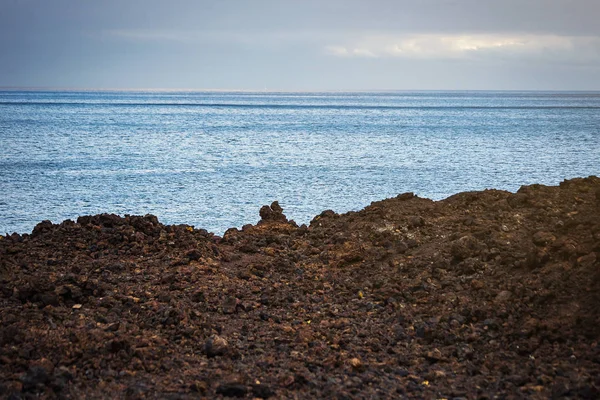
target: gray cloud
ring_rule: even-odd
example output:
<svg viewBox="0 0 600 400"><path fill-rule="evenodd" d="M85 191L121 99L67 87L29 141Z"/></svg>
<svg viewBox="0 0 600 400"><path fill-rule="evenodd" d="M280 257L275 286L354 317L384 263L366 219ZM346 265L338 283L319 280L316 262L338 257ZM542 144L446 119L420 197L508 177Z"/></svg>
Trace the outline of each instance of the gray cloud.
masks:
<svg viewBox="0 0 600 400"><path fill-rule="evenodd" d="M559 63L585 63L594 64L600 62L600 37L590 36L571 36L520 34L426 34L422 35L386 35L366 36L357 41L344 45L331 45L325 47L326 52L334 56L347 57L394 57L408 59L412 58L437 60L456 59L483 60L483 59L530 62L534 60L540 60Z"/></svg>
<svg viewBox="0 0 600 400"><path fill-rule="evenodd" d="M374 89L430 88L493 88L497 85L514 88L552 88L577 89L600 89L600 25L596 22L600 11L600 0L506 0L502 1L472 0L302 0L204 0L114 0L92 1L68 0L2 0L0 4L0 86L156 87L275 89ZM398 68L411 73L414 78L408 82L394 73ZM451 74L455 64L462 65ZM487 76L494 70L497 76Z"/></svg>

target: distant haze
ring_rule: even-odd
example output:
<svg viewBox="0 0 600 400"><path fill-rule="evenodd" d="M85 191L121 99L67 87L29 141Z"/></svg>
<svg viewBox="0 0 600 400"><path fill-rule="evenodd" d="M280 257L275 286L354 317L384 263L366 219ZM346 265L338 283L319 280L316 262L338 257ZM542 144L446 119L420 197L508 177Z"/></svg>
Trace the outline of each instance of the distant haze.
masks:
<svg viewBox="0 0 600 400"><path fill-rule="evenodd" d="M503 90L600 90L600 0L391 0L111 0L93 1L71 0L0 0L0 87L38 87L140 89L144 88L256 90L396 90L426 89Z"/></svg>

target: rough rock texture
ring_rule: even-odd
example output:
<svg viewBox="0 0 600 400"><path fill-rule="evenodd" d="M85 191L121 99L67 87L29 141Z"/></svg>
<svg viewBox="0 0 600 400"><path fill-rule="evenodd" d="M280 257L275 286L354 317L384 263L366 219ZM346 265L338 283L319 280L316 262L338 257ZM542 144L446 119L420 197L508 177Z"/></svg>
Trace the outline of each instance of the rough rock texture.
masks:
<svg viewBox="0 0 600 400"><path fill-rule="evenodd" d="M277 203L261 208L261 223L227 231L221 238L189 226L164 226L154 217L98 215L60 223L41 222L30 235L12 235L0 238L0 398L149 398L172 399L237 397L246 398L545 398L599 398L600 386L600 178L566 180L559 187L523 186L516 194L494 190L458 194L438 203L407 193L343 215L325 210L306 227L288 221Z"/></svg>

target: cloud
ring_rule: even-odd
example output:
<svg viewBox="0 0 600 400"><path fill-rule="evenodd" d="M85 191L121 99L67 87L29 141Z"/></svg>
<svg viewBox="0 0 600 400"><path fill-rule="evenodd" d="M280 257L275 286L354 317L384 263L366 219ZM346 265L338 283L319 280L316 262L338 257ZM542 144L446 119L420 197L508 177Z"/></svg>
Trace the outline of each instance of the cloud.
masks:
<svg viewBox="0 0 600 400"><path fill-rule="evenodd" d="M420 34L418 35L369 35L343 45L330 45L325 47L325 52L333 56L344 57L390 57L414 59L462 59L493 58L522 59L539 58L585 62L591 62L600 60L600 37L544 35L535 35L529 34L523 35L511 34L507 35L493 34L448 35L438 34Z"/></svg>
<svg viewBox="0 0 600 400"><path fill-rule="evenodd" d="M352 54L357 56L366 57L371 57L369 58L377 57L377 55L372 52L368 49L364 48L356 48L352 50Z"/></svg>
<svg viewBox="0 0 600 400"><path fill-rule="evenodd" d="M353 56L358 57L366 57L373 58L378 57L378 55L365 48L348 48L341 46L327 46L325 51L329 54L337 56L345 57L349 57Z"/></svg>

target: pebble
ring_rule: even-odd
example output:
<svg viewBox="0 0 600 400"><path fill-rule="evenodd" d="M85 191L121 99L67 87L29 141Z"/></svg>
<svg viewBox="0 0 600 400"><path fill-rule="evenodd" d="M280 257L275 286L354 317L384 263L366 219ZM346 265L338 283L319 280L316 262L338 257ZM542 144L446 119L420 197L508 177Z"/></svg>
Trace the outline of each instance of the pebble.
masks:
<svg viewBox="0 0 600 400"><path fill-rule="evenodd" d="M512 295L512 294L510 291L504 290L500 292L499 292L496 297L495 296L494 302L499 303L503 303L511 299Z"/></svg>
<svg viewBox="0 0 600 400"><path fill-rule="evenodd" d="M580 266L585 267L590 267L594 265L595 262L596 264L597 257L595 252L593 252L586 255L582 256L577 259L577 262Z"/></svg>
<svg viewBox="0 0 600 400"><path fill-rule="evenodd" d="M237 311L237 307L240 303L240 300L234 297L227 297L223 302L222 307L224 315L225 314L233 314Z"/></svg>
<svg viewBox="0 0 600 400"><path fill-rule="evenodd" d="M255 397L265 399L274 396L275 394L274 390L269 386L264 384L254 384L256 385L252 385L252 393Z"/></svg>
<svg viewBox="0 0 600 400"><path fill-rule="evenodd" d="M349 362L350 366L355 370L360 371L360 370L364 370L364 366L362 362L359 358L352 358Z"/></svg>
<svg viewBox="0 0 600 400"><path fill-rule="evenodd" d="M408 226L413 228L425 226L425 220L420 216L412 216L408 218Z"/></svg>
<svg viewBox="0 0 600 400"><path fill-rule="evenodd" d="M195 381L190 385L190 389L194 392L201 393L205 393L207 390L207 386L206 382L202 381Z"/></svg>
<svg viewBox="0 0 600 400"><path fill-rule="evenodd" d="M32 389L40 385L44 385L49 382L50 378L50 374L47 368L43 366L39 365L35 365L30 368L20 379L23 385L24 390Z"/></svg>
<svg viewBox="0 0 600 400"><path fill-rule="evenodd" d="M548 232L542 231L538 231L538 232L534 234L532 239L534 244L538 246L544 246L552 243L556 240L555 236Z"/></svg>
<svg viewBox="0 0 600 400"><path fill-rule="evenodd" d="M439 349L435 349L431 351L428 351L425 356L426 359L431 362L438 362L443 360L444 359L442 354L440 350Z"/></svg>
<svg viewBox="0 0 600 400"><path fill-rule="evenodd" d="M228 352L229 348L228 342L225 338L215 335L208 339L205 343L204 349L207 356L210 357L222 356Z"/></svg>
<svg viewBox="0 0 600 400"><path fill-rule="evenodd" d="M202 253L197 249L192 249L186 253L187 258L191 261L197 261L202 257Z"/></svg>
<svg viewBox="0 0 600 400"><path fill-rule="evenodd" d="M485 285L482 281L475 279L474 278L471 282L471 287L476 290L484 289Z"/></svg>
<svg viewBox="0 0 600 400"><path fill-rule="evenodd" d="M220 384L216 389L216 394L220 394L227 397L245 397L248 391L247 387L242 384L234 382L230 382L232 383L228 383Z"/></svg>

